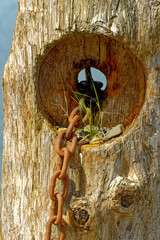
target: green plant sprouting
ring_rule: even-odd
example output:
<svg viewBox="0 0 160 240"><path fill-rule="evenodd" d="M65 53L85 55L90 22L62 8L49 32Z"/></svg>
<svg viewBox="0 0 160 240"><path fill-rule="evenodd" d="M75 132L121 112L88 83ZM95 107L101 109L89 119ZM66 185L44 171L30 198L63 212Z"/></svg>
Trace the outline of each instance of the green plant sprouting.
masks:
<svg viewBox="0 0 160 240"><path fill-rule="evenodd" d="M102 126L103 126L104 109L105 109L107 98L106 98L102 107L101 109L100 101L98 95L93 79L90 76L91 80L95 95L95 99L94 103L96 106L98 110L97 109L96 113L92 105L92 101L90 100L94 99L90 96L79 92L73 91L74 97L71 98L82 108L84 113L87 114L89 123L88 127L89 128L85 130L89 133L80 140L80 142L87 138L93 139L93 137L97 136L99 133L99 131L103 132ZM87 98L90 99L89 104L89 106L86 105L83 98ZM89 107L89 111L88 113L88 109Z"/></svg>

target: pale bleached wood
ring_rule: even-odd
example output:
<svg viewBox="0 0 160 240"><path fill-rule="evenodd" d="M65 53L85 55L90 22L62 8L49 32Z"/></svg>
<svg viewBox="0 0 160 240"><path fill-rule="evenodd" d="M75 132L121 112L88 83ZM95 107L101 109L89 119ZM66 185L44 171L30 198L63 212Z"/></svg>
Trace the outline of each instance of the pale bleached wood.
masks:
<svg viewBox="0 0 160 240"><path fill-rule="evenodd" d="M136 113L136 118L132 124L133 117L129 118L130 127L125 131L123 135L100 146L77 148L75 158L70 163L68 171L70 179L70 190L64 206L64 217L67 223L66 240L84 240L88 239L107 240L160 240L160 190L159 186L160 176L160 110L159 91L160 81L159 77L160 59L159 29L160 25L160 6L159 1L151 0L130 0L126 1L120 0L92 0L88 1L70 0L51 1L47 0L19 0L17 19L8 61L5 67L3 75L4 110L3 172L2 177L2 225L3 239L8 240L39 240L44 239L46 228L46 223L49 217L50 200L48 193L50 178L55 167L57 156L54 150L55 138L53 134L54 128L45 116L43 104L39 101L38 89L43 87L38 85L39 73L41 64L52 48L60 44L63 39L71 39L70 34L74 35L72 44L79 57L86 59L83 48L74 47L79 40L83 41L84 37L79 37L82 32L85 37L92 33L113 43L113 47L118 50L124 61L129 54L136 70L130 69L133 64L129 64L128 74L136 78L140 88L138 95L142 93L142 101L138 105L139 109ZM74 219L74 209L86 209L90 217L84 226L80 226ZM100 62L107 57L105 51L107 47L102 40L99 51L86 45L87 56L98 55L101 50ZM68 56L64 54L66 61L71 61L71 54L77 55L72 50L72 46L62 45L60 49L62 57L66 47ZM76 76L76 71L71 71L70 84ZM64 68L57 70L58 66L56 64L56 74L65 71L65 63ZM120 105L119 110L122 115L126 114L125 109ZM56 227L52 227L58 238L59 232ZM108 103L116 107L112 101L117 98L115 94L113 100ZM124 88L122 92L128 94L129 89ZM142 79L145 75L146 89ZM127 71L125 70L126 77L129 81ZM125 208L125 204L132 204Z"/></svg>

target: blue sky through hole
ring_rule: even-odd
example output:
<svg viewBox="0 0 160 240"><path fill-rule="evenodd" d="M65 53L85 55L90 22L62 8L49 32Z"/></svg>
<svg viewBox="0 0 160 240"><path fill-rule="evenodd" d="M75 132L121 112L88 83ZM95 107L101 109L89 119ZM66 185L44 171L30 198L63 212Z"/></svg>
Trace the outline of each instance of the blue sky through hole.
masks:
<svg viewBox="0 0 160 240"><path fill-rule="evenodd" d="M94 81L99 81L103 83L103 86L101 90L105 90L107 85L107 80L105 75L98 69L91 67L91 71L92 77ZM78 82L80 82L84 80L85 80L85 70L83 69L79 72L78 77Z"/></svg>

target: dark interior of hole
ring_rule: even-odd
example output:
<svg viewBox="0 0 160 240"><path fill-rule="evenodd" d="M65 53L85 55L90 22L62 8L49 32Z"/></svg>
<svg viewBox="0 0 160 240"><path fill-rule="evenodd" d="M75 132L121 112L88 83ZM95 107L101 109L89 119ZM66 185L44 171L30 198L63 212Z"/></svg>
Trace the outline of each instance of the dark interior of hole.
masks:
<svg viewBox="0 0 160 240"><path fill-rule="evenodd" d="M84 103L89 107L94 108L97 106L97 103L102 103L102 102L104 98L104 92L106 88L107 84L107 80L104 74L99 70L95 68L88 66L80 71L78 75L77 84L77 88L80 94L79 93L79 97L84 99Z"/></svg>
<svg viewBox="0 0 160 240"><path fill-rule="evenodd" d="M107 85L107 81L106 77L104 73L98 69L93 67L89 67L91 68L91 73L93 81L98 81L102 83L103 85L101 89L102 90L104 91L106 89ZM78 78L77 80L79 84L80 82L85 80L85 68L81 70L78 74Z"/></svg>

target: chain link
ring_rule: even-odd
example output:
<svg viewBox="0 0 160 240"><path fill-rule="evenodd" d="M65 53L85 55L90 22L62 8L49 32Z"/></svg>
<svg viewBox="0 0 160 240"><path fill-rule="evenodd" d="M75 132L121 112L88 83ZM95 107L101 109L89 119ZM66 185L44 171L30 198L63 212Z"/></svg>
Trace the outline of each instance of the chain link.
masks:
<svg viewBox="0 0 160 240"><path fill-rule="evenodd" d="M69 177L67 173L66 174L70 155L74 153L76 148L77 141L77 137L75 133L74 134L75 127L77 127L80 125L84 124L84 122L88 120L88 117L90 113L89 107L87 110L87 113L83 118L81 121L82 111L82 107L80 106L74 109L71 113L69 117L69 125L67 131L64 131L60 132L57 138L55 146L55 150L56 152L59 156L57 164L57 169L53 174L51 178L50 187L49 192L51 201L51 212L50 217L47 223L46 232L46 240L51 240L51 236L51 230L52 224L61 226L60 238L58 239L63 240L65 239L65 234L66 228L64 219L62 218L63 214L63 205L68 193L69 185ZM64 180L64 185L63 194L55 193L56 182L57 178L60 180ZM72 138L72 142L69 150L66 146L61 148L62 142L64 138L67 140L71 140ZM52 240L56 240L55 238ZM80 113L80 115L77 114Z"/></svg>

